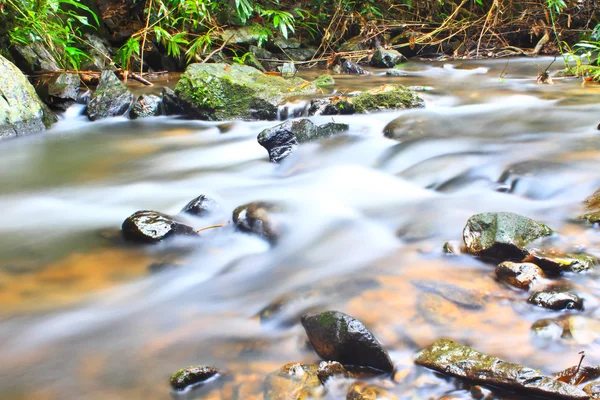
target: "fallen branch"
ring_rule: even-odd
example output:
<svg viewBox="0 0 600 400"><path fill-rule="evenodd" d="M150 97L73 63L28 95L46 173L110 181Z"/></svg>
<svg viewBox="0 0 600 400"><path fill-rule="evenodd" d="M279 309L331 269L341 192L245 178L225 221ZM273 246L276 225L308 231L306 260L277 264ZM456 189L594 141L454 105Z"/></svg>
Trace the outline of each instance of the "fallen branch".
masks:
<svg viewBox="0 0 600 400"><path fill-rule="evenodd" d="M196 232L199 233L199 232L211 229L223 227L227 225L227 223L220 223L222 224L218 224L205 227L197 230Z"/></svg>
<svg viewBox="0 0 600 400"><path fill-rule="evenodd" d="M147 86L154 86L153 83L152 83L141 76L137 74L132 72L128 72L127 75L133 79Z"/></svg>

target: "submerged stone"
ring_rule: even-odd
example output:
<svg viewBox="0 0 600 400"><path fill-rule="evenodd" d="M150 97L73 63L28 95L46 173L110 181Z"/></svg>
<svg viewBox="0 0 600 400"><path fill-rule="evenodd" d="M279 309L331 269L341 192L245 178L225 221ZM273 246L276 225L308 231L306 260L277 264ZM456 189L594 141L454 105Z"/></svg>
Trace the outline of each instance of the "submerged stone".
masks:
<svg viewBox="0 0 600 400"><path fill-rule="evenodd" d="M220 373L218 369L208 366L193 366L181 369L174 373L170 378L171 387L176 390L183 390L190 386L202 383L215 376Z"/></svg>
<svg viewBox="0 0 600 400"><path fill-rule="evenodd" d="M86 112L90 120L93 121L109 117L123 116L128 114L134 102L134 95L127 88L117 77L111 70L104 70L101 74L99 83L93 96L88 105Z"/></svg>
<svg viewBox="0 0 600 400"><path fill-rule="evenodd" d="M306 315L302 317L301 321L310 341L318 355L323 359L337 361L344 365L369 368L386 372L392 372L394 367L387 352L368 329L359 321L346 314L335 311L329 311L314 315Z"/></svg>
<svg viewBox="0 0 600 400"><path fill-rule="evenodd" d="M281 227L278 221L276 221L272 214L278 211L280 207L273 203L260 201L250 203L237 207L233 212L233 221L237 229L243 232L252 233L264 238L273 243L277 241L281 233Z"/></svg>
<svg viewBox="0 0 600 400"><path fill-rule="evenodd" d="M546 291L541 291L533 293L528 300L529 303L537 306L554 310L583 310L583 299L573 293L550 290Z"/></svg>
<svg viewBox="0 0 600 400"><path fill-rule="evenodd" d="M373 385L370 385L364 382L356 382L349 386L346 398L346 400L395 400L398 398L396 396L381 388Z"/></svg>
<svg viewBox="0 0 600 400"><path fill-rule="evenodd" d="M132 119L149 117L152 116L159 116L162 112L162 108L161 103L162 99L158 96L150 94L148 95L145 94L140 96L134 104L131 111L130 115Z"/></svg>
<svg viewBox="0 0 600 400"><path fill-rule="evenodd" d="M495 268L495 273L498 280L519 289L529 290L535 283L546 277L542 269L535 264L531 263L517 263L508 261L500 264Z"/></svg>
<svg viewBox="0 0 600 400"><path fill-rule="evenodd" d="M378 48L374 53L371 59L370 64L375 67L386 68L392 68L396 65L406 61L406 58L399 51L395 50L387 50L382 48Z"/></svg>
<svg viewBox="0 0 600 400"><path fill-rule="evenodd" d="M430 280L411 280L410 283L423 292L436 294L441 296L447 300L461 307L469 309L480 309L485 307L485 300L483 295L481 292L474 290L466 289L459 286L442 281Z"/></svg>
<svg viewBox="0 0 600 400"><path fill-rule="evenodd" d="M264 400L307 400L318 396L323 391L317 372L317 366L298 363L291 363L286 365L279 370L269 374L265 380L264 389Z"/></svg>
<svg viewBox="0 0 600 400"><path fill-rule="evenodd" d="M278 106L285 103L288 98L316 94L318 90L314 85L298 77L287 79L277 76L266 75L257 69L243 65L232 65L221 63L213 64L192 64L188 66L185 72L178 81L175 91L180 100L185 113L192 117L208 120L228 120L232 119L255 120L273 120L277 118Z"/></svg>
<svg viewBox="0 0 600 400"><path fill-rule="evenodd" d="M501 261L512 260L519 261L530 254L531 250L528 246L537 239L551 235L554 231L545 225L523 216L508 212L493 212L489 213L477 214L469 218L463 232L463 239L468 252L473 255Z"/></svg>
<svg viewBox="0 0 600 400"><path fill-rule="evenodd" d="M219 204L214 200L204 195L201 195L191 200L188 204L186 204L180 212L187 214L192 215L199 217L203 217L208 215L214 211L219 208Z"/></svg>
<svg viewBox="0 0 600 400"><path fill-rule="evenodd" d="M348 130L349 128L347 124L330 123L318 126L307 119L302 119L298 120L288 121L264 130L257 136L258 143L265 148L269 153L271 162L279 162L292 153L294 147L301 143L325 138Z"/></svg>
<svg viewBox="0 0 600 400"><path fill-rule="evenodd" d="M335 85L335 81L333 77L328 74L324 74L326 75L321 75L314 80L313 83L315 86L320 87L334 86Z"/></svg>
<svg viewBox="0 0 600 400"><path fill-rule="evenodd" d="M126 219L122 225L122 232L125 239L132 242L149 243L156 243L173 236L193 236L198 235L193 228L178 222L168 215L154 211L145 210L136 212Z"/></svg>
<svg viewBox="0 0 600 400"><path fill-rule="evenodd" d="M461 318L462 313L459 307L438 294L428 293L420 293L417 297L417 309L420 315L428 322L435 325L451 325Z"/></svg>
<svg viewBox="0 0 600 400"><path fill-rule="evenodd" d="M342 364L336 361L323 361L319 364L317 374L322 384L325 384L326 381L333 376L349 377L350 373L346 370Z"/></svg>
<svg viewBox="0 0 600 400"><path fill-rule="evenodd" d="M516 363L507 362L496 357L479 352L471 348L454 342L448 339L440 339L416 355L415 363L454 377L465 379L477 383L485 384L515 391L519 394L573 400L586 400L590 397L579 388L556 380L551 377L545 376L535 370Z"/></svg>
<svg viewBox="0 0 600 400"><path fill-rule="evenodd" d="M48 128L56 121L56 117L40 99L35 90L23 73L13 64L0 55L0 138L4 137L28 134L42 131Z"/></svg>
<svg viewBox="0 0 600 400"><path fill-rule="evenodd" d="M573 253L561 253L553 251L534 251L523 260L529 262L533 262L545 271L551 274L558 274L564 272L570 272L579 273L587 271L595 267L598 263L598 259L593 255L582 253L577 254Z"/></svg>

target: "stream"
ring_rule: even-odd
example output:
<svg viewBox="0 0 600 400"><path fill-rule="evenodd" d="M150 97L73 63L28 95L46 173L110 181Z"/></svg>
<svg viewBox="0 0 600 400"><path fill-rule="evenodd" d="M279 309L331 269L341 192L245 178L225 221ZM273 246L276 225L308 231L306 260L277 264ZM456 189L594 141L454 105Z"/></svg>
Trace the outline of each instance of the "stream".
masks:
<svg viewBox="0 0 600 400"><path fill-rule="evenodd" d="M494 280L494 267L470 256L448 256L441 251L446 240L461 240L464 224L473 213L506 210L538 220L559 231L564 249L578 247L600 257L600 231L577 221L584 199L600 187L600 85L583 85L580 79L555 78L554 85L537 85L537 74L552 58L460 62L409 62L404 77L386 77L380 69L369 76L336 76L336 90L346 93L392 83L424 87L425 108L351 116L311 117L315 123L342 122L350 125L349 133L301 145L281 165L270 163L266 150L257 143L257 134L278 122L206 122L167 117L133 120L114 118L90 123L77 105L67 111L52 129L44 133L0 142L0 350L0 399L188 399L172 392L167 381L173 372L189 365L212 365L228 372L229 380L196 398L207 399L262 399L264 377L289 362L318 363L319 358L308 345L298 317L311 311L340 310L362 321L386 347L397 368L393 377L378 383L400 399L477 399L462 383L413 365L414 353L443 336L485 352L550 374L579 363L579 351L586 351L585 365L600 364L600 285L597 272L560 277L556 283L569 285L585 300L585 311L573 312L572 337L538 338L530 328L537 321L565 314L526 304L527 295ZM154 246L134 246L124 243L119 233L122 221L137 210L154 210L176 215L187 202L203 193L217 200L221 208L208 218L184 217L196 229L231 221L232 209L257 199L284 203L285 232L275 246L257 237L235 231L231 224L201 232L201 239L180 238ZM461 307L445 298L432 304L423 287L441 287L453 292L476 293L477 307ZM382 136L385 125L399 118L398 141ZM276 311L262 321L258 316L266 307ZM314 78L323 71L300 71L304 78ZM326 398L346 398L332 389Z"/></svg>

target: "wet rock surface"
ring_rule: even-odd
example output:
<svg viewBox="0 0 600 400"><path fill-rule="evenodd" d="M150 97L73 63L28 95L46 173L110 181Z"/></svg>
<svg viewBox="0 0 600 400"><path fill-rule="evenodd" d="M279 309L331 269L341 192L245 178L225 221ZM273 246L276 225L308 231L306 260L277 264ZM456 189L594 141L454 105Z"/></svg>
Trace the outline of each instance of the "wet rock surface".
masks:
<svg viewBox="0 0 600 400"><path fill-rule="evenodd" d="M387 372L392 372L394 367L387 352L368 329L359 321L346 314L335 311L328 311L315 315L306 315L302 317L301 321L310 341L318 355L325 360L337 361L346 366L362 367Z"/></svg>
<svg viewBox="0 0 600 400"><path fill-rule="evenodd" d="M155 95L149 94L147 95L145 94L138 97L131 110L130 115L131 119L143 118L153 116L157 116L162 114L161 97Z"/></svg>
<svg viewBox="0 0 600 400"><path fill-rule="evenodd" d="M136 212L126 219L122 225L122 232L125 239L132 242L145 243L156 243L173 236L195 236L196 232L193 228L176 221L171 217L160 212L144 210Z"/></svg>
<svg viewBox="0 0 600 400"><path fill-rule="evenodd" d="M272 243L276 243L280 236L282 228L279 221L272 215L277 212L282 208L278 205L274 203L259 201L250 203L237 207L233 212L233 221L237 229L243 232L255 234L266 239Z"/></svg>
<svg viewBox="0 0 600 400"><path fill-rule="evenodd" d="M449 242L445 242L442 248L443 253L450 255L459 255L464 253L463 243L456 241L447 241Z"/></svg>
<svg viewBox="0 0 600 400"><path fill-rule="evenodd" d="M498 265L495 270L496 277L499 281L507 283L509 285L519 289L529 290L531 287L545 278L545 274L542 269L535 264L531 263L516 263L507 261Z"/></svg>
<svg viewBox="0 0 600 400"><path fill-rule="evenodd" d="M307 365L299 363L291 363L286 365L279 370L268 375L264 383L264 400L303 400L315 397L319 397L323 390L317 372L318 368L314 365Z"/></svg>
<svg viewBox="0 0 600 400"><path fill-rule="evenodd" d="M323 361L319 364L317 374L322 384L324 384L330 378L334 376L349 377L350 374L344 367L341 363L334 361Z"/></svg>
<svg viewBox="0 0 600 400"><path fill-rule="evenodd" d="M389 110L415 108L423 107L425 102L413 91L401 85L395 84L388 84L372 89L368 90L356 96L347 96L336 97L324 106L317 108L317 114L324 115L340 115L359 114L385 110Z"/></svg>
<svg viewBox="0 0 600 400"><path fill-rule="evenodd" d="M392 68L396 65L406 61L406 59L399 51L395 50L387 50L382 48L378 48L374 53L371 59L370 64L375 67L384 68Z"/></svg>
<svg viewBox="0 0 600 400"><path fill-rule="evenodd" d="M577 400L589 399L588 395L576 386L567 384L541 374L537 371L519 364L508 362L446 339L440 339L416 355L415 363L457 378L466 379L473 382L490 385L515 391L520 394L539 396L550 398Z"/></svg>
<svg viewBox="0 0 600 400"><path fill-rule="evenodd" d="M490 213L477 214L469 218L463 232L463 239L469 253L473 255L500 261L519 261L530 254L531 250L529 246L533 241L553 234L552 230L545 225L523 216L506 212Z"/></svg>
<svg viewBox="0 0 600 400"><path fill-rule="evenodd" d="M453 303L461 307L469 309L482 309L485 305L485 299L482 293L475 290L466 289L443 281L429 280L412 280L410 283L423 292L436 294Z"/></svg>
<svg viewBox="0 0 600 400"><path fill-rule="evenodd" d="M22 135L39 132L48 128L56 121L56 117L41 100L33 87L17 67L0 55L0 138L5 137Z"/></svg>
<svg viewBox="0 0 600 400"><path fill-rule="evenodd" d="M559 274L563 272L567 272L580 273L585 272L593 268L598 264L598 260L595 256L583 253L578 254L572 253L562 253L554 251L544 250L546 251L535 251L525 258L524 261L533 262L549 274Z"/></svg>
<svg viewBox="0 0 600 400"><path fill-rule="evenodd" d="M333 86L335 85L335 81L333 77L328 74L324 74L326 75L321 75L314 80L313 84L318 87L326 87Z"/></svg>
<svg viewBox="0 0 600 400"><path fill-rule="evenodd" d="M545 291L539 291L532 294L528 300L529 303L537 306L554 310L583 310L583 300L575 294L567 292L551 290L547 290Z"/></svg>
<svg viewBox="0 0 600 400"><path fill-rule="evenodd" d="M93 96L88 105L86 112L89 118L93 121L110 117L124 116L128 114L134 102L134 96L127 88L117 77L111 70L104 70L101 75L99 83Z"/></svg>
<svg viewBox="0 0 600 400"><path fill-rule="evenodd" d="M379 387L362 382L356 382L351 384L349 388L346 396L346 400L395 400L398 398L396 396L391 394L387 391Z"/></svg>
<svg viewBox="0 0 600 400"><path fill-rule="evenodd" d="M342 62L342 67L341 65L342 70L344 73L360 75L366 75L370 74L370 73L360 66L352 61L347 59Z"/></svg>
<svg viewBox="0 0 600 400"><path fill-rule="evenodd" d="M203 383L209 379L214 378L220 373L218 369L208 366L193 366L181 369L174 373L170 378L170 385L175 390L181 391L191 386Z"/></svg>
<svg viewBox="0 0 600 400"><path fill-rule="evenodd" d="M266 75L257 69L243 65L232 65L221 63L213 64L191 64L180 78L175 90L186 114L191 117L208 120L227 120L232 119L255 120L273 120L277 118L278 106L285 103L287 99L297 96L306 96L316 94L318 90L314 85L298 77L287 79L277 76Z"/></svg>
<svg viewBox="0 0 600 400"><path fill-rule="evenodd" d="M47 79L39 83L37 89L40 96L47 105L52 108L64 111L72 105L78 102L81 82L78 74L61 73L52 75Z"/></svg>
<svg viewBox="0 0 600 400"><path fill-rule="evenodd" d="M205 195L201 195L193 199L182 208L181 213L192 215L199 217L203 217L208 215L220 208L219 204L213 199Z"/></svg>
<svg viewBox="0 0 600 400"><path fill-rule="evenodd" d="M292 153L294 147L301 143L324 138L347 131L349 128L347 124L330 123L318 126L306 118L300 120L288 121L270 128L263 130L257 137L258 143L266 149L272 162L279 162Z"/></svg>

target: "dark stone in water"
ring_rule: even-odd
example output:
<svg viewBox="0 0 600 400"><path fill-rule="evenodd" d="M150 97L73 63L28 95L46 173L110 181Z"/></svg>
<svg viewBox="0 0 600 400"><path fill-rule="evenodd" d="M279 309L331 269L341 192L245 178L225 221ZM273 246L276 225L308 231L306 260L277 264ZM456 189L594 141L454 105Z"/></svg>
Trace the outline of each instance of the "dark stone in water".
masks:
<svg viewBox="0 0 600 400"><path fill-rule="evenodd" d="M292 121L288 121L270 128L263 130L257 137L258 143L265 148L269 153L271 162L279 162L292 153L294 147L301 143L324 138L347 131L349 128L347 124L333 123L329 123L319 126L316 125L307 119Z"/></svg>
<svg viewBox="0 0 600 400"><path fill-rule="evenodd" d="M176 390L183 390L190 386L198 384L216 376L220 372L217 369L209 366L193 366L181 369L174 373L170 378L171 387Z"/></svg>
<svg viewBox="0 0 600 400"><path fill-rule="evenodd" d="M463 248L462 243L455 241L449 241L445 243L444 244L442 249L443 253L450 255L459 255L463 253Z"/></svg>
<svg viewBox="0 0 600 400"><path fill-rule="evenodd" d="M363 68L358 65L350 60L346 59L345 59L342 64L342 71L349 74L366 75L371 74Z"/></svg>
<svg viewBox="0 0 600 400"><path fill-rule="evenodd" d="M387 50L382 48L378 48L374 53L370 61L370 64L375 67L386 68L391 68L398 64L406 61L406 57L396 50Z"/></svg>
<svg viewBox="0 0 600 400"><path fill-rule="evenodd" d="M324 384L330 377L335 376L350 377L350 373L345 369L343 365L336 361L322 361L319 365L318 369L317 374L322 384Z"/></svg>
<svg viewBox="0 0 600 400"><path fill-rule="evenodd" d="M200 195L189 202L180 212L200 217L206 216L213 212L219 207L218 203L214 200L204 195Z"/></svg>
<svg viewBox="0 0 600 400"><path fill-rule="evenodd" d="M415 363L454 377L465 379L477 383L491 385L506 389L513 390L520 394L539 396L546 398L550 398L574 400L588 400L589 396L578 387L558 381L551 377L545 376L535 370L516 363L507 362L496 357L484 354L466 346L459 344L447 339L440 339L416 355Z"/></svg>
<svg viewBox="0 0 600 400"><path fill-rule="evenodd" d="M497 279L519 289L529 290L531 286L545 277L543 270L535 264L531 263L516 263L507 261L502 263L497 266L495 272Z"/></svg>
<svg viewBox="0 0 600 400"><path fill-rule="evenodd" d="M583 299L573 293L556 291L548 290L550 291L541 291L533 293L528 300L529 303L537 306L554 310L583 310Z"/></svg>
<svg viewBox="0 0 600 400"><path fill-rule="evenodd" d="M162 91L162 103L161 101L162 109L162 113L165 115L181 115L185 113L184 107L179 98L173 89L166 87L164 87Z"/></svg>
<svg viewBox="0 0 600 400"><path fill-rule="evenodd" d="M134 102L134 96L111 70L104 70L101 75L99 83L93 96L89 103L86 111L88 116L92 121L104 118L127 115L131 108Z"/></svg>
<svg viewBox="0 0 600 400"><path fill-rule="evenodd" d="M193 236L197 235L196 231L191 227L180 223L176 221L170 216L154 211L143 210L133 214L125 220L122 226L122 232L125 239L129 241L143 243L157 243L169 237L181 235L188 235Z"/></svg>
<svg viewBox="0 0 600 400"><path fill-rule="evenodd" d="M150 94L151 95L141 95L134 104L130 114L131 119L150 117L151 116L157 116L162 113L161 108L161 98L158 96Z"/></svg>
<svg viewBox="0 0 600 400"><path fill-rule="evenodd" d="M523 216L507 212L494 212L473 215L468 221L463 231L463 239L467 249L470 254L500 261L512 260L519 261L530 254L531 250L528 245L537 239L551 235L554 231L545 225Z"/></svg>
<svg viewBox="0 0 600 400"><path fill-rule="evenodd" d="M346 314L335 311L327 311L316 315L302 317L301 321L310 341L318 355L323 359L337 361L344 365L368 368L385 372L393 372L394 366L387 352L368 329L359 321Z"/></svg>
<svg viewBox="0 0 600 400"><path fill-rule="evenodd" d="M279 210L279 206L273 203L259 201L250 203L237 207L233 212L233 221L237 229L243 232L252 233L260 236L274 243L279 239L280 233L280 226L274 219L271 214Z"/></svg>

